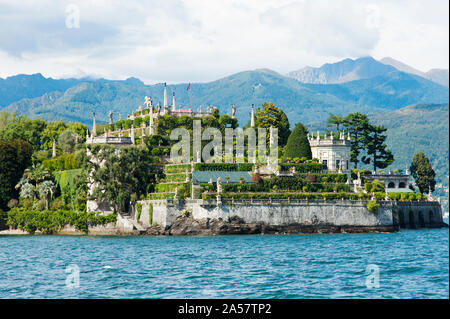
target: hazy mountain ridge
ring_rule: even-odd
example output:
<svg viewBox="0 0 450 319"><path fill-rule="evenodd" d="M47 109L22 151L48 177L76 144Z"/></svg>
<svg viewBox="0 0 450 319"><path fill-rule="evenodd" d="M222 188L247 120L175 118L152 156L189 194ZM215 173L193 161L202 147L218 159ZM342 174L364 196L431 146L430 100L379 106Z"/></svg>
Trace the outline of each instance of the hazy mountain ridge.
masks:
<svg viewBox="0 0 450 319"><path fill-rule="evenodd" d="M445 69L432 69L427 72L423 72L395 59L388 57L383 58L378 61L371 57L362 57L354 60L350 59L345 59L335 63L327 63L319 67L312 67L308 66L296 71L289 72L287 76L291 77L302 83L315 84L340 84L352 81L372 78L384 75L394 71L399 71L422 77L445 87L449 88L449 71Z"/></svg>
<svg viewBox="0 0 450 319"><path fill-rule="evenodd" d="M24 98L34 98L39 97L47 93L55 91L64 91L82 81L86 81L89 79L76 79L72 78L66 79L59 79L45 78L41 73L35 73L37 74L27 75L21 74L5 78L7 79L0 78L0 109L12 103Z"/></svg>
<svg viewBox="0 0 450 319"><path fill-rule="evenodd" d="M238 118L243 126L248 121L251 105L259 106L266 101L271 101L285 111L293 125L300 121L305 123L325 120L329 113L344 114L355 111L371 113L395 109L414 103L448 103L448 89L418 76L396 71L387 73L373 78L352 81L339 84L305 84L268 69L260 69L252 71L243 71L208 83L191 83L191 105L195 110L202 104L204 110L207 105L217 106L223 112L230 114L232 104L236 104ZM92 113L96 111L97 119L102 123L108 120L107 115L110 110L116 113L114 119L130 114L143 104L145 95L151 96L155 105L163 99L163 84L146 85L138 79L132 78L123 81L99 80L81 81L63 92L50 92L43 96L30 99L23 99L9 105L5 110L18 112L25 115L52 120L79 121L87 124L91 123ZM168 85L169 105L173 91L176 95L176 106L189 107L189 97L186 91L187 83Z"/></svg>
<svg viewBox="0 0 450 319"><path fill-rule="evenodd" d="M288 76L293 78L303 83L318 84L334 84L357 80L370 78L388 73L396 70L394 67L381 63L370 57L364 57L353 60L351 59L346 59L336 63L327 63L318 68L310 67L308 66L297 71L288 72Z"/></svg>
<svg viewBox="0 0 450 319"><path fill-rule="evenodd" d="M449 86L449 70L445 69L432 69L426 72L423 72L412 67L406 64L389 57L386 57L382 59L381 58L380 62L395 67L397 70L417 75L437 83L444 86L448 88Z"/></svg>

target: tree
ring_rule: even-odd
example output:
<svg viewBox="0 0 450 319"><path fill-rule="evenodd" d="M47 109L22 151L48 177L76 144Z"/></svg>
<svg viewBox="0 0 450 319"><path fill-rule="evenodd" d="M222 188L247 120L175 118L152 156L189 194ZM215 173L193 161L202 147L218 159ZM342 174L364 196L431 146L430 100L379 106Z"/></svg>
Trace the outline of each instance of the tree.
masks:
<svg viewBox="0 0 450 319"><path fill-rule="evenodd" d="M426 156L421 152L414 154L410 168L412 176L415 180L421 194L426 193L430 190L434 192L436 183L435 178L435 173L427 156Z"/></svg>
<svg viewBox="0 0 450 319"><path fill-rule="evenodd" d="M40 119L29 119L23 116L19 116L16 120L6 125L3 130L0 130L0 139L11 141L16 139L20 139L29 142L32 146L34 150L41 150L41 135L47 125L45 121Z"/></svg>
<svg viewBox="0 0 450 319"><path fill-rule="evenodd" d="M290 135L287 141L285 154L284 155L286 159L287 157L294 158L300 158L305 157L311 160L312 156L311 150L307 136L308 132L302 123L298 123Z"/></svg>
<svg viewBox="0 0 450 319"><path fill-rule="evenodd" d="M92 172L91 177L91 182L95 185L92 193L92 197L100 201L106 201L113 205L116 212L124 211L128 202L133 202L142 195L146 194L148 190L148 186L154 184L155 167L152 163L153 158L147 147L143 146L130 146L121 148L117 154L113 146L108 145L89 145L88 147L90 154L87 160L87 171Z"/></svg>
<svg viewBox="0 0 450 319"><path fill-rule="evenodd" d="M0 209L6 209L8 201L12 198L17 198L18 194L15 186L19 181L26 167L31 164L32 146L27 142L22 140L4 141L0 140Z"/></svg>
<svg viewBox="0 0 450 319"><path fill-rule="evenodd" d="M372 163L374 172L378 168L385 168L394 162L394 158L392 153L386 149L387 145L384 143L387 137L384 133L388 130L382 126L368 125L368 133L364 137L364 146L367 152L367 155L362 157L362 162L366 164Z"/></svg>
<svg viewBox="0 0 450 319"><path fill-rule="evenodd" d="M16 187L17 188L21 187L23 184L28 183L32 184L37 187L39 183L51 177L50 171L42 164L40 163L34 163L33 165L27 168L23 171L23 175L21 179Z"/></svg>
<svg viewBox="0 0 450 319"><path fill-rule="evenodd" d="M270 103L264 102L262 105L262 109L258 108L256 111L255 122L255 126L258 128L264 128L269 129L271 126L278 129L278 135L279 139L278 144L281 146L285 146L291 132L290 127L289 121L285 113L281 109L277 107L271 102Z"/></svg>
<svg viewBox="0 0 450 319"><path fill-rule="evenodd" d="M0 114L0 131L4 129L8 124L15 121L16 119L16 112L10 113L6 111L1 111Z"/></svg>
<svg viewBox="0 0 450 319"><path fill-rule="evenodd" d="M364 142L369 131L369 121L367 115L357 112L355 113L351 113L346 116L344 120L343 125L346 129L346 131L350 134L351 142L350 161L354 164L354 168L357 169L361 152L364 148Z"/></svg>
<svg viewBox="0 0 450 319"><path fill-rule="evenodd" d="M336 125L336 131L339 131L339 126L345 123L345 118L342 116L331 114L330 114L328 119L328 123L332 125L327 125L329 126Z"/></svg>
<svg viewBox="0 0 450 319"><path fill-rule="evenodd" d="M81 136L74 132L70 129L66 129L66 130L62 132L59 136L58 141L58 146L62 149L64 153L73 153L77 144L81 142L82 138Z"/></svg>
<svg viewBox="0 0 450 319"><path fill-rule="evenodd" d="M41 135L41 139L43 144L43 148L47 150L47 149L51 149L53 147L53 143L54 139L56 141L61 133L67 129L67 128L66 124L62 121L57 121L53 122L49 122L46 127L42 132Z"/></svg>
<svg viewBox="0 0 450 319"><path fill-rule="evenodd" d="M38 188L38 191L40 198L45 200L46 208L47 211L49 208L49 202L53 197L54 192L55 194L56 189L56 185L50 180L46 180L39 184Z"/></svg>

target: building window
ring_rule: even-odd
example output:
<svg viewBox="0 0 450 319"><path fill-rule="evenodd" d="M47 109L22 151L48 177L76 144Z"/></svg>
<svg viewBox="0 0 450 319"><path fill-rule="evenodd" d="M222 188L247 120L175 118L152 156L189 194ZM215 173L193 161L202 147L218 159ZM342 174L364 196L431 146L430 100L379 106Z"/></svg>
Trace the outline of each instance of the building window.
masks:
<svg viewBox="0 0 450 319"><path fill-rule="evenodd" d="M340 167L340 160L336 160L336 169L339 169Z"/></svg>
<svg viewBox="0 0 450 319"><path fill-rule="evenodd" d="M399 184L399 188L406 188L406 184L404 182L400 182Z"/></svg>
<svg viewBox="0 0 450 319"><path fill-rule="evenodd" d="M346 170L350 169L349 168L349 162L347 159L346 164Z"/></svg>
<svg viewBox="0 0 450 319"><path fill-rule="evenodd" d="M395 188L395 186L394 182L391 182L388 184L388 188Z"/></svg>
<svg viewBox="0 0 450 319"><path fill-rule="evenodd" d="M322 161L324 166L327 166L327 160L324 160Z"/></svg>

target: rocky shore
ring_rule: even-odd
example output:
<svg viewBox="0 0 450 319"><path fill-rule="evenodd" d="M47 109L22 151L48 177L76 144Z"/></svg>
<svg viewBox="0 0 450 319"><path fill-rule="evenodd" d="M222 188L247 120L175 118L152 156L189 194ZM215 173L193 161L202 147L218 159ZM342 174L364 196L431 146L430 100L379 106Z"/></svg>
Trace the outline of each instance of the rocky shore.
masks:
<svg viewBox="0 0 450 319"><path fill-rule="evenodd" d="M339 226L324 224L316 224L310 225L298 224L282 225L278 226L261 223L245 223L244 220L236 216L231 217L227 220L219 219L195 219L190 216L178 216L174 223L169 227L165 229L159 226L150 226L146 231L146 235L172 235L176 236L203 235L222 235L255 234L311 234L316 233L320 234L333 233L356 233L379 232L393 232L398 230L398 227L390 226Z"/></svg>

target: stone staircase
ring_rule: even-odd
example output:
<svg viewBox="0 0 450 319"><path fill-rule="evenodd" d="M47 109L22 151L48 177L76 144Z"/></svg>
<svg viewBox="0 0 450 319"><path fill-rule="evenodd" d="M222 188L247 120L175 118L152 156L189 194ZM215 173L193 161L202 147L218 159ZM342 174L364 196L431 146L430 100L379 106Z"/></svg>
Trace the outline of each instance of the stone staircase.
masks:
<svg viewBox="0 0 450 319"><path fill-rule="evenodd" d="M118 214L118 225L125 231L135 232L139 234L145 234L146 230L145 228L132 218L132 217L128 212L126 213L122 213Z"/></svg>

